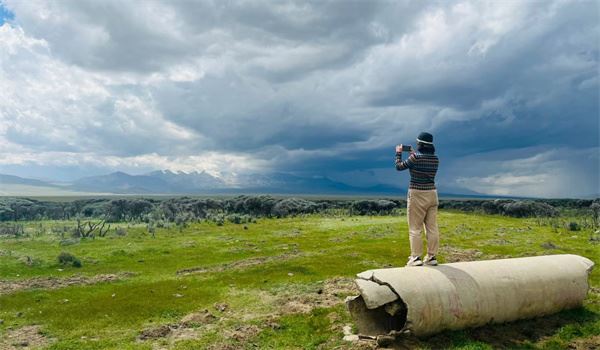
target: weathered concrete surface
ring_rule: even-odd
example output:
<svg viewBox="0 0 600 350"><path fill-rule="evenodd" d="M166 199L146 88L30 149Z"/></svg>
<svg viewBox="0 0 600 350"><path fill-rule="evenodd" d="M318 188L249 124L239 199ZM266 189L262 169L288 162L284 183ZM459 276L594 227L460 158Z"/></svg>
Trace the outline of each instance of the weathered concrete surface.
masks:
<svg viewBox="0 0 600 350"><path fill-rule="evenodd" d="M551 255L547 256L453 263L436 266L381 269L365 271L357 275L356 283L362 295L348 300L347 304L361 334L377 335L403 331L409 331L418 336L428 335L447 329L457 329L480 326L489 323L500 323L552 314L559 311L580 306L585 298L589 287L588 277L594 264L591 260L577 255Z"/></svg>

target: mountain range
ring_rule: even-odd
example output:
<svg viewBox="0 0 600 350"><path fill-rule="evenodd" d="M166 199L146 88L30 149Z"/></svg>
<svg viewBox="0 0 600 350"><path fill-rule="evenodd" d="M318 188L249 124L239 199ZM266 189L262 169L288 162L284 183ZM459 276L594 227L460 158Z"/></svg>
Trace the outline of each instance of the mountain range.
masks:
<svg viewBox="0 0 600 350"><path fill-rule="evenodd" d="M23 178L17 176L0 174L0 194L7 195L19 195L10 191L10 187L15 186L16 191L21 191L24 184L31 191L46 189L53 193L58 190L73 193L139 194L217 194L265 193L274 194L371 194L402 195L406 193L405 189L388 185L378 185L371 187L356 187L332 180L326 177L305 177L284 173L230 175L222 177L217 177L205 172L174 172L167 170L162 170L139 175L132 175L122 172L115 172L108 174L81 178L70 183L59 183Z"/></svg>

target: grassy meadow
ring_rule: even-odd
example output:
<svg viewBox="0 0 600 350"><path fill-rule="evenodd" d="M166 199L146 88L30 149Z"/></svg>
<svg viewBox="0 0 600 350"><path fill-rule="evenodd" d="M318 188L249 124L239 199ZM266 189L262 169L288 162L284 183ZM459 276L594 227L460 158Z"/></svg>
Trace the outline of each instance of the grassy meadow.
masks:
<svg viewBox="0 0 600 350"><path fill-rule="evenodd" d="M357 294L352 281L355 274L368 269L403 265L409 252L406 217L401 214L384 216L326 216L318 214L285 218L262 218L250 223L217 225L209 222L159 228L151 235L144 224L112 224L122 229L94 239L74 239L53 233L52 228L74 224L67 221L30 221L25 224L26 235L20 238L0 238L0 349L41 348L58 349L370 349L377 345L370 341L348 342L343 340L343 327L353 325L344 303L345 296ZM530 219L441 211L439 217L441 236L440 262L569 253L582 255L598 263L600 259L600 241L592 229L572 230L549 219ZM542 318L461 331L446 332L422 340L409 336L394 343L395 348L464 349L522 348L527 349L589 349L600 346L600 269L596 268L591 275L591 289L583 307ZM81 262L81 268L59 263L57 257L63 252L70 253Z"/></svg>

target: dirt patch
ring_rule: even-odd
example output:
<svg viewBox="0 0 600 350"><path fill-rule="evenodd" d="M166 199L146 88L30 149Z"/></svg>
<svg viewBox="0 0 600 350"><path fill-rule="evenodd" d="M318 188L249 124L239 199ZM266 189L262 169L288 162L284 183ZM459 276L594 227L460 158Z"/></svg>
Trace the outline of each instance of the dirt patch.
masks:
<svg viewBox="0 0 600 350"><path fill-rule="evenodd" d="M48 338L41 332L41 326L33 325L31 326L27 326L14 330L8 330L0 339L0 350L27 349L33 349L48 346L53 340Z"/></svg>
<svg viewBox="0 0 600 350"><path fill-rule="evenodd" d="M280 307L279 309L282 314L297 313L309 313L315 308L320 307L329 308L344 303L346 296L358 294L358 290L352 278L347 278L337 277L324 282L323 285L312 292L306 293L295 293L291 291L280 296L276 302Z"/></svg>
<svg viewBox="0 0 600 350"><path fill-rule="evenodd" d="M597 335L590 338L584 339L578 339L573 341L569 344L567 348L569 349L578 350L599 350L600 348L600 335Z"/></svg>
<svg viewBox="0 0 600 350"><path fill-rule="evenodd" d="M138 340L143 341L162 339L167 339L171 344L178 341L188 339L194 339L198 337L199 333L199 327L214 323L219 319L206 309L201 311L188 314L181 319L179 323L162 325L145 329L141 331Z"/></svg>
<svg viewBox="0 0 600 350"><path fill-rule="evenodd" d="M463 249L455 248L447 245L443 245L440 249L439 255L443 257L447 263L467 261L473 261L480 260L484 253L476 249Z"/></svg>
<svg viewBox="0 0 600 350"><path fill-rule="evenodd" d="M227 338L233 339L239 342L244 342L249 339L255 337L262 329L255 325L241 325L236 327L232 330L223 332L227 335Z"/></svg>
<svg viewBox="0 0 600 350"><path fill-rule="evenodd" d="M85 276L77 275L65 278L47 277L39 277L22 280L0 280L0 295L8 294L22 290L35 289L57 289L75 285L87 285L106 282L113 282L121 280L128 277L134 276L134 274L129 272L125 272L117 274L103 274L92 276Z"/></svg>
<svg viewBox="0 0 600 350"><path fill-rule="evenodd" d="M177 275L185 275L206 273L221 272L228 270L238 269L242 269L259 265L271 262L286 260L306 255L304 253L298 252L292 252L274 256L260 257L245 259L219 265L196 267L179 270L177 271Z"/></svg>
<svg viewBox="0 0 600 350"><path fill-rule="evenodd" d="M139 337L140 340L146 340L157 339L166 337L171 334L172 330L170 326L168 325L163 325L158 327L150 328L146 329L142 331Z"/></svg>
<svg viewBox="0 0 600 350"><path fill-rule="evenodd" d="M182 318L180 325L184 327L191 328L215 322L217 319L217 317L213 315L207 310L202 310L204 311L189 314Z"/></svg>

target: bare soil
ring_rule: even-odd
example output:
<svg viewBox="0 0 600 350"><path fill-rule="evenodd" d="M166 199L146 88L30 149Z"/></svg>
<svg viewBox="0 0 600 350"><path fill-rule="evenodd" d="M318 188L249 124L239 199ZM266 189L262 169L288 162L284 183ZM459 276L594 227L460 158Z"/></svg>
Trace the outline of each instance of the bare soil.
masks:
<svg viewBox="0 0 600 350"><path fill-rule="evenodd" d="M600 350L600 335L599 335L586 339L579 339L575 340L569 344L568 349L579 350Z"/></svg>
<svg viewBox="0 0 600 350"><path fill-rule="evenodd" d="M323 287L311 293L292 293L281 295L276 302L280 306L278 311L282 314L299 313L310 313L314 308L321 307L330 307L335 306L344 302L347 295L354 295L359 293L353 279L339 277L325 281Z"/></svg>
<svg viewBox="0 0 600 350"><path fill-rule="evenodd" d="M75 285L87 285L106 282L115 282L134 275L134 273L126 272L115 274L101 274L93 276L85 276L77 275L65 278L49 277L39 277L21 280L0 280L0 295L8 294L23 290L34 289L57 289Z"/></svg>
<svg viewBox="0 0 600 350"><path fill-rule="evenodd" d="M179 323L162 325L145 329L140 332L138 339L142 341L166 338L172 343L181 340L198 338L199 332L197 328L217 322L218 318L206 309L198 312L191 313L183 317Z"/></svg>
<svg viewBox="0 0 600 350"><path fill-rule="evenodd" d="M222 313L217 317L207 309L185 315L178 323L152 327L141 331L138 340L143 341L150 341L163 339L172 344L180 340L197 338L206 330L222 326L224 321L238 319L243 322L260 319L262 325L246 324L223 327L221 332L225 337L238 343L243 343L258 335L263 329L268 328L276 329L280 327L278 320L283 315L293 313L308 313L318 307L330 307L343 303L347 295L353 295L359 293L352 279L339 277L324 281L321 287L309 292L300 293L292 290L284 293L272 294L265 291L263 301L276 306L276 312L265 314L249 314L245 312L236 315L226 303L217 303L213 305L214 311ZM239 344L235 346L228 342L213 344L212 349L226 350L239 348ZM348 349L372 349L371 345L367 341L359 344L348 344Z"/></svg>
<svg viewBox="0 0 600 350"><path fill-rule="evenodd" d="M32 349L48 346L52 341L52 339L46 337L41 331L40 326L35 325L32 325L13 330L8 330L5 334L0 337L0 350Z"/></svg>
<svg viewBox="0 0 600 350"><path fill-rule="evenodd" d="M181 323L180 321L180 326L184 327L191 328L215 322L218 318L212 314L206 309L202 311L189 314L182 318Z"/></svg>
<svg viewBox="0 0 600 350"><path fill-rule="evenodd" d="M188 275L195 274L221 272L234 269L241 269L255 266L270 262L286 260L299 257L303 255L303 253L297 252L291 252L275 256L251 258L223 264L211 266L203 266L195 267L179 270L177 271L177 275Z"/></svg>

